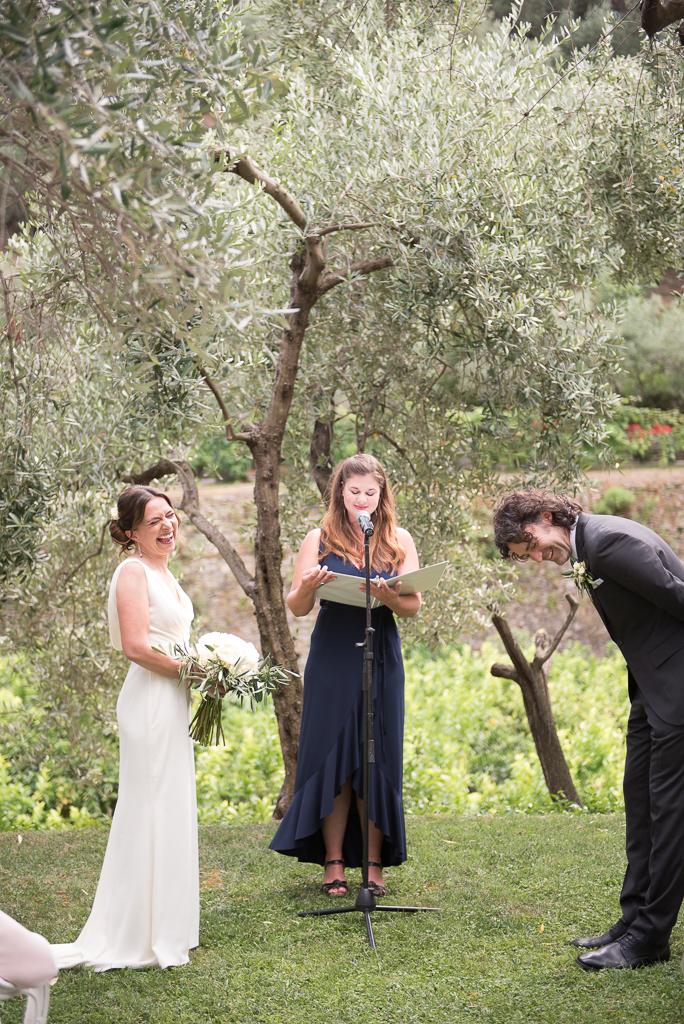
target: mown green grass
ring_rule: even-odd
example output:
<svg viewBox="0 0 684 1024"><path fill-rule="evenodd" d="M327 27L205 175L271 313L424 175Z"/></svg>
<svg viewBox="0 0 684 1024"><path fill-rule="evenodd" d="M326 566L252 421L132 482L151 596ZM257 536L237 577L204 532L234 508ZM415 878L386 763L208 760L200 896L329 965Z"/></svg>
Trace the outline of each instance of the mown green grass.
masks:
<svg viewBox="0 0 684 1024"><path fill-rule="evenodd" d="M684 1019L681 929L675 930L671 963L639 971L586 974L575 965L570 936L608 925L616 918L623 863L623 819L618 815L507 815L492 817L413 817L408 820L410 859L404 866L387 872L392 902L441 906L441 914L373 916L378 952L369 949L361 914L315 919L298 919L296 910L331 904L318 892L319 870L267 852L270 825L203 826L201 830L201 945L188 966L170 970L118 971L97 975L87 970L64 972L53 990L50 1024L248 1024L444 1024L482 1022L493 1024L605 1024L609 1022L680 1024ZM0 889L3 908L53 941L72 941L88 914L107 834L99 828L65 833L26 833L20 844L14 834L0 834ZM18 1004L5 1004L2 1022L16 1024L22 1019ZM359 872L349 872L356 886Z"/></svg>

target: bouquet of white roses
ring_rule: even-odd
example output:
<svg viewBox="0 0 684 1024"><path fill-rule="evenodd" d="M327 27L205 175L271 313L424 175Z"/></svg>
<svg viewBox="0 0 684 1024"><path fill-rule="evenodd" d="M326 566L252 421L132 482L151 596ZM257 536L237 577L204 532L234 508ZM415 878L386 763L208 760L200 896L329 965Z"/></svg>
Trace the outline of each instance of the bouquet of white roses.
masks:
<svg viewBox="0 0 684 1024"><path fill-rule="evenodd" d="M261 659L254 645L232 634L213 632L202 636L191 650L176 647L176 653L181 656L180 682L200 694L200 703L190 725L190 736L202 745L217 745L225 742L222 724L222 700L230 694L242 705L247 698L252 709L279 685L286 682L288 671L270 663L269 659Z"/></svg>

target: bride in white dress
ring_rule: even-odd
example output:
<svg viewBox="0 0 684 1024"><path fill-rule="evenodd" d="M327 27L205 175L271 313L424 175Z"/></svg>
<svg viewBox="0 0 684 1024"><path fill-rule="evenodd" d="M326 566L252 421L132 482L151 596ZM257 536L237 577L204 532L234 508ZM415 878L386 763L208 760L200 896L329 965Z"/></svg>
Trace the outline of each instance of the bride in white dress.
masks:
<svg viewBox="0 0 684 1024"><path fill-rule="evenodd" d="M137 554L124 560L114 573L109 592L109 626L112 645L132 661L117 703L120 744L119 791L105 856L90 916L75 943L52 946L59 968L86 964L99 971L125 967L176 966L188 963L190 949L199 945L199 897L197 819L193 746L188 732L189 702L186 689L178 684L179 660L153 649L160 646L171 652L175 643L187 643L194 607L167 567L176 543L179 521L167 496L150 488L137 486L128 489L118 498L117 517L110 522L111 536L125 550L137 549Z"/></svg>

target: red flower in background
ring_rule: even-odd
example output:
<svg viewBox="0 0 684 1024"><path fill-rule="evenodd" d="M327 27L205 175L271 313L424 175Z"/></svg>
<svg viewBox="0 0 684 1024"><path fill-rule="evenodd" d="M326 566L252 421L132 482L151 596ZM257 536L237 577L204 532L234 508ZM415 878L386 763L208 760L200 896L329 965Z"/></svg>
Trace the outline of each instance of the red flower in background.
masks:
<svg viewBox="0 0 684 1024"><path fill-rule="evenodd" d="M672 425L664 423L658 423L654 424L648 429L638 422L629 422L626 428L626 433L630 439L640 439L645 437L649 434L654 435L670 434L673 430Z"/></svg>

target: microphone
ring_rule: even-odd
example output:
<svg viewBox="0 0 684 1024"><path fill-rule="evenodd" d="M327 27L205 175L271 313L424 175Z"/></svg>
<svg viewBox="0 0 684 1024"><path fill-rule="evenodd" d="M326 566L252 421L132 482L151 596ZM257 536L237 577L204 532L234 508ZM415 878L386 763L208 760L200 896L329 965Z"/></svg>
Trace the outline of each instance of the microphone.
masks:
<svg viewBox="0 0 684 1024"><path fill-rule="evenodd" d="M361 529L365 536L372 536L374 532L374 525L370 517L364 512L357 513L357 520Z"/></svg>

